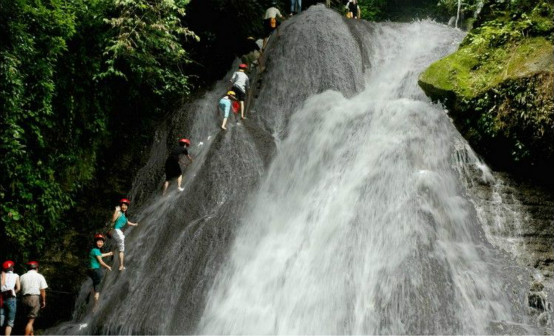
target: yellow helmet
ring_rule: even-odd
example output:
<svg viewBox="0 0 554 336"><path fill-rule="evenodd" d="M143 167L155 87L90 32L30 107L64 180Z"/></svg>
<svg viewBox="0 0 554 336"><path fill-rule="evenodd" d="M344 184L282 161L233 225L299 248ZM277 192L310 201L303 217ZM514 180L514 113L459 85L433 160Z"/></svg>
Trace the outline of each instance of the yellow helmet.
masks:
<svg viewBox="0 0 554 336"><path fill-rule="evenodd" d="M237 94L233 91L229 91L228 90L227 95L231 95L234 96Z"/></svg>

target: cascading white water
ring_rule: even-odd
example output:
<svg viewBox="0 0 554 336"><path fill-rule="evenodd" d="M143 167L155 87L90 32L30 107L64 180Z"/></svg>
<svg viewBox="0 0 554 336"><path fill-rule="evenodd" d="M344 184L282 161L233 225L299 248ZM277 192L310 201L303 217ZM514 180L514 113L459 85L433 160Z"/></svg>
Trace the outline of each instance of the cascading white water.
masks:
<svg viewBox="0 0 554 336"><path fill-rule="evenodd" d="M456 15L455 28L458 28L458 23L460 18L461 8L461 2L462 4L461 0L458 0L457 13Z"/></svg>
<svg viewBox="0 0 554 336"><path fill-rule="evenodd" d="M276 156L258 192L251 199L249 213L242 219L227 261L216 278L197 332L211 334L338 334L515 333L529 332L525 317L509 289L518 271L507 271L508 264L486 243L476 212L467 196L459 172L459 165L481 165L478 161L461 162L455 148L464 143L441 108L429 102L417 86L417 76L429 64L452 50L463 37L459 32L431 22L425 21L402 25L378 25L366 39L371 40L372 69L367 75L366 89L349 100L337 92L329 91L310 97L291 119L288 134L281 142Z"/></svg>

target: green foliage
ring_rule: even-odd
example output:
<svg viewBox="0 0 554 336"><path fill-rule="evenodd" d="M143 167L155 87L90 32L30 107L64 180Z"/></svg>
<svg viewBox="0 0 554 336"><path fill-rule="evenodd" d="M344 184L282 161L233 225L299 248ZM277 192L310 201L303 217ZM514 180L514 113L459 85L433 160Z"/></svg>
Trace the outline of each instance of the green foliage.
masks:
<svg viewBox="0 0 554 336"><path fill-rule="evenodd" d="M2 173L0 189L1 209L1 220L4 225L3 235L7 241L6 247L12 245L22 248L34 247L40 249L44 244L46 237L41 233L45 230L54 230L59 227L60 214L71 206L71 199L63 185L58 180L57 172L67 163L52 154L51 148L56 148L64 139L58 127L58 120L52 103L56 94L55 81L55 66L60 57L67 49L66 41L75 33L75 25L72 7L58 0L28 2L22 0L3 2L0 8L0 17L3 43L0 49L0 102L2 113L1 147L3 156L0 166Z"/></svg>
<svg viewBox="0 0 554 336"><path fill-rule="evenodd" d="M131 85L146 86L159 98L175 97L188 93L187 77L182 73L181 66L189 62L187 54L181 42L181 38L198 38L194 33L181 25L181 20L185 14L186 1L165 0L156 2L144 0L115 0L115 7L118 13L116 17L105 19L116 33L108 39L104 54L106 69L97 76L103 79L110 76L118 76L128 80L132 77Z"/></svg>
<svg viewBox="0 0 554 336"><path fill-rule="evenodd" d="M130 143L122 141L132 132L142 133L143 129L151 129L153 119L159 118L188 94L188 79L182 69L189 61L184 45L187 39L198 40L181 22L185 14L186 1L178 0L141 1L119 0L13 0L0 3L0 107L2 112L0 142L2 157L0 168L2 172L0 188L1 254L22 258L43 255L48 242L56 241L59 234L73 228L70 209L82 209L81 216L88 212L82 192L93 185L102 185L101 190L113 188L125 190L128 186L108 185L106 176L121 174L115 167L122 162L112 162L111 157ZM134 143L139 143L151 133L141 137L134 137ZM93 222L79 225L95 226Z"/></svg>
<svg viewBox="0 0 554 336"><path fill-rule="evenodd" d="M375 21L382 20L385 16L385 7L388 1L384 0L367 0L365 1L360 1L359 4L361 12L361 18L367 20L371 21Z"/></svg>

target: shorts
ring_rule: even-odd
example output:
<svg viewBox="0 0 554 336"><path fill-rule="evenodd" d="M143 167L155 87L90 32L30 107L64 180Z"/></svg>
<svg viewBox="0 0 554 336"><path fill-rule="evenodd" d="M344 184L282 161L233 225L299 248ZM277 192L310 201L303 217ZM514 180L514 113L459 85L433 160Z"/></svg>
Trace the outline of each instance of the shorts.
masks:
<svg viewBox="0 0 554 336"><path fill-rule="evenodd" d="M265 33L265 37L269 37L269 36L280 24L280 22L278 20L276 27L271 27L270 23L270 19L265 19L264 21Z"/></svg>
<svg viewBox="0 0 554 336"><path fill-rule="evenodd" d="M1 306L0 309L0 328L4 327L4 326L6 322L6 326L14 327L16 312L17 305L17 301L15 297L11 297L11 298L4 299L2 308Z"/></svg>
<svg viewBox="0 0 554 336"><path fill-rule="evenodd" d="M246 96L245 92L244 92L239 88L235 86L234 85L232 89L236 94L237 100L240 101L245 101L245 96Z"/></svg>
<svg viewBox="0 0 554 336"><path fill-rule="evenodd" d="M228 118L230 114L230 109L228 110L223 109L220 107L219 109L221 113L222 113L224 118Z"/></svg>
<svg viewBox="0 0 554 336"><path fill-rule="evenodd" d="M117 244L118 250L120 252L124 252L124 243L125 237L121 229L114 229L113 232L113 237L115 240Z"/></svg>
<svg viewBox="0 0 554 336"><path fill-rule="evenodd" d="M174 160L167 160L165 164L165 167L166 181L169 181L174 179L177 178L182 175L182 171L180 166L179 163Z"/></svg>
<svg viewBox="0 0 554 336"><path fill-rule="evenodd" d="M26 313L26 314L29 319L34 319L37 317L40 310L40 296L38 295L26 295L22 297L22 302L24 306Z"/></svg>
<svg viewBox="0 0 554 336"><path fill-rule="evenodd" d="M103 272L101 268L97 268L93 269L89 269L86 274L92 279L94 292L99 292L100 290L100 284L103 276Z"/></svg>

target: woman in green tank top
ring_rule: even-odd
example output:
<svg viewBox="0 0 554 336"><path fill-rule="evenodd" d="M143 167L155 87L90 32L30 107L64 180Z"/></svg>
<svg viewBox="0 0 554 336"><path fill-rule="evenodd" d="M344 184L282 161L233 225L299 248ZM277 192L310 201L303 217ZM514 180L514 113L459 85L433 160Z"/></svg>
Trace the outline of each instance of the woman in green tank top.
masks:
<svg viewBox="0 0 554 336"><path fill-rule="evenodd" d="M127 218L126 214L130 201L127 199L121 199L118 206L116 206L112 219L112 221L114 224L114 234L113 236L116 241L118 246L119 256L119 270L121 271L125 269L124 264L124 243L125 237L122 230L126 225L134 226L138 226L138 223L130 222Z"/></svg>

